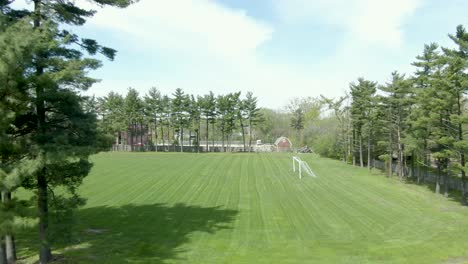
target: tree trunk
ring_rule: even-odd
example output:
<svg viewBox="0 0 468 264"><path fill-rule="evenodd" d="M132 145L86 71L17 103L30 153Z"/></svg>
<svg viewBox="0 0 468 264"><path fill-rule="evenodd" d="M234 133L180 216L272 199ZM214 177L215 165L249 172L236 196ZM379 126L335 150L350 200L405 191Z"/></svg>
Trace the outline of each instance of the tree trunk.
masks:
<svg viewBox="0 0 468 264"><path fill-rule="evenodd" d="M404 143L403 145L400 141L400 150L401 148L400 155L401 164L400 169L400 176L401 174L400 180L403 180L407 175L407 169L406 162L405 151L404 147L405 149Z"/></svg>
<svg viewBox="0 0 468 264"><path fill-rule="evenodd" d="M158 152L157 145L158 147L158 132L156 124L155 123L154 130L149 124L148 126L149 130L148 135L151 135L151 142L155 148L155 152ZM153 132L155 137L155 139L153 143L152 137L153 139ZM148 140L147 138L147 142L149 142Z"/></svg>
<svg viewBox="0 0 468 264"><path fill-rule="evenodd" d="M342 118L341 120L340 126L341 130L341 138L342 142L343 160L344 163L347 163L347 143L345 127L344 121Z"/></svg>
<svg viewBox="0 0 468 264"><path fill-rule="evenodd" d="M39 223L38 223L40 247L39 252L39 262L42 264L48 263L52 257L50 246L48 239L48 223L47 184L45 166L37 175L37 184L38 206ZM36 85L36 100L37 122L37 128L40 134L45 134L46 130L45 126L46 124L46 114L44 98L44 87L41 85ZM41 0L34 0L34 29L38 29L41 25L42 14L41 9ZM36 75L41 77L44 73L44 68L38 63L36 66Z"/></svg>
<svg viewBox="0 0 468 264"><path fill-rule="evenodd" d="M192 130L189 130L189 146L192 147L193 146L192 137Z"/></svg>
<svg viewBox="0 0 468 264"><path fill-rule="evenodd" d="M360 167L364 167L363 158L363 148L362 139L362 135L363 134L359 133L359 153L360 163Z"/></svg>
<svg viewBox="0 0 468 264"><path fill-rule="evenodd" d="M441 164L440 164L441 162L439 158L437 161L437 168L436 183L436 187L435 192L436 194L440 194L440 180L441 168Z"/></svg>
<svg viewBox="0 0 468 264"><path fill-rule="evenodd" d="M4 237L2 236L0 236L0 264L7 264L6 249L4 241ZM1 194L0 197L0 202L3 202L3 199Z"/></svg>
<svg viewBox="0 0 468 264"><path fill-rule="evenodd" d="M213 151L214 153L215 141L214 136L215 126L215 122L212 122L212 134L211 132L212 136L212 143Z"/></svg>
<svg viewBox="0 0 468 264"><path fill-rule="evenodd" d="M460 165L462 166L461 173L461 192L462 194L461 199L462 199L461 201L463 205L467 205L466 192L466 185L465 187L466 174L464 170L463 169L465 166L465 156L466 155L462 154L460 156Z"/></svg>
<svg viewBox="0 0 468 264"><path fill-rule="evenodd" d="M146 131L147 130L143 127L143 123L141 123L139 124L140 140L140 151L141 151L143 147L144 150L143 143L144 145L143 136Z"/></svg>
<svg viewBox="0 0 468 264"><path fill-rule="evenodd" d="M355 148L356 144L356 141L355 130L353 127L352 140L352 152L353 166L356 166L356 155L355 151L356 147Z"/></svg>
<svg viewBox="0 0 468 264"><path fill-rule="evenodd" d="M225 138L224 131L222 131L222 152L225 152L224 146L224 142Z"/></svg>
<svg viewBox="0 0 468 264"><path fill-rule="evenodd" d="M7 261L6 254L6 250L4 241L4 237L0 237L0 264L8 264Z"/></svg>
<svg viewBox="0 0 468 264"><path fill-rule="evenodd" d="M130 143L129 141L130 147L130 151L133 152L133 130L132 132L133 128L133 123L130 123L130 127L128 129L128 137L130 140L129 139Z"/></svg>
<svg viewBox="0 0 468 264"><path fill-rule="evenodd" d="M446 160L446 173L444 175L444 196L447 197L448 197L449 194L448 181L450 174L450 160L448 157Z"/></svg>
<svg viewBox="0 0 468 264"><path fill-rule="evenodd" d="M422 181L424 184L427 178L429 162L429 159L427 151L427 139L424 139L424 145L423 149L424 153L423 152L424 158L424 162L423 160L424 166L423 168L424 170L422 177Z"/></svg>
<svg viewBox="0 0 468 264"><path fill-rule="evenodd" d="M170 146L171 142L170 139L170 127L169 120L166 127L167 129L166 128L167 132L167 146L168 144L167 150L170 151Z"/></svg>
<svg viewBox="0 0 468 264"><path fill-rule="evenodd" d="M179 142L180 146L180 152L183 152L183 127L181 127L180 130Z"/></svg>
<svg viewBox="0 0 468 264"><path fill-rule="evenodd" d="M48 238L48 198L47 181L45 167L38 174L37 178L38 200L38 206L39 224L38 222L39 235L40 249L39 253L40 263L43 264L48 263L51 259L51 253L50 246Z"/></svg>
<svg viewBox="0 0 468 264"><path fill-rule="evenodd" d="M200 141L201 125L201 120L202 119L198 120L198 124L197 137L197 151L199 154L200 150Z"/></svg>
<svg viewBox="0 0 468 264"><path fill-rule="evenodd" d="M389 177L392 177L393 171L393 151L392 147L393 141L392 143L393 136L392 138L391 126L389 129L389 163Z"/></svg>
<svg viewBox="0 0 468 264"><path fill-rule="evenodd" d="M252 139L252 122L250 118L249 120L249 151L250 153L252 149L251 145Z"/></svg>
<svg viewBox="0 0 468 264"><path fill-rule="evenodd" d="M161 123L160 130L160 132L161 136L163 149L165 148L165 144L164 131L164 127ZM157 146L158 146L156 143L156 148L157 150Z"/></svg>
<svg viewBox="0 0 468 264"><path fill-rule="evenodd" d="M242 120L243 119L240 119L240 123L242 132L243 146L243 152L247 151L246 150L246 146L245 133L244 126Z"/></svg>
<svg viewBox="0 0 468 264"><path fill-rule="evenodd" d="M7 263L12 264L16 262L16 249L15 242L13 234L6 234L5 237L5 251L7 262ZM11 192L3 192L3 202L6 206L10 207L11 199Z"/></svg>
<svg viewBox="0 0 468 264"><path fill-rule="evenodd" d="M155 140L154 145L156 146L156 150L157 152L158 138L158 127L157 118L155 118L154 123L155 121L154 128ZM150 127L149 124L148 127Z"/></svg>
<svg viewBox="0 0 468 264"><path fill-rule="evenodd" d="M209 120L207 117L206 122L206 148L205 152L209 152Z"/></svg>
<svg viewBox="0 0 468 264"><path fill-rule="evenodd" d="M465 167L465 155L463 151L461 151L460 155L461 175L461 202L463 205L467 205L467 201L465 192L466 186L465 188L465 183L466 173L464 169ZM461 103L462 98L459 92L457 98L458 115L462 117L462 101ZM459 142L464 140L462 123L460 122L459 121L458 128L458 138Z"/></svg>
<svg viewBox="0 0 468 264"><path fill-rule="evenodd" d="M411 163L411 179L412 177L414 181L415 173L415 152L416 151L412 150ZM419 183L419 178L418 181Z"/></svg>
<svg viewBox="0 0 468 264"><path fill-rule="evenodd" d="M397 142L398 150L397 154L398 168L397 172L400 180L401 181L403 177L403 168L402 151L401 136L400 131L400 127L398 127L397 130Z"/></svg>
<svg viewBox="0 0 468 264"><path fill-rule="evenodd" d="M369 131L367 146L368 149L366 150L368 151L367 164L368 169L371 170L371 131Z"/></svg>
<svg viewBox="0 0 468 264"><path fill-rule="evenodd" d="M352 154L351 153L352 148L352 144L351 137L349 120L348 119L346 135L347 137L347 161L348 163L348 159ZM354 160L353 161L353 165L355 165Z"/></svg>
<svg viewBox="0 0 468 264"><path fill-rule="evenodd" d="M418 165L418 178L417 183L420 184L421 184L422 181L423 183L422 178L423 174L422 173L421 167L422 166Z"/></svg>
<svg viewBox="0 0 468 264"><path fill-rule="evenodd" d="M14 236L10 234L5 236L5 247L7 262L9 264L15 264L16 262L17 257L16 256L16 246Z"/></svg>

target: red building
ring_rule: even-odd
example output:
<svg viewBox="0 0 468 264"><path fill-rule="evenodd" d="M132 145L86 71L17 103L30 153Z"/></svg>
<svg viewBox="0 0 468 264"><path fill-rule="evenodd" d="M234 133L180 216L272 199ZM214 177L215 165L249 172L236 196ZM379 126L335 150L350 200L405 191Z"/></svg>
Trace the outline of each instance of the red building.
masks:
<svg viewBox="0 0 468 264"><path fill-rule="evenodd" d="M288 152L292 150L292 144L290 140L288 138L284 137L280 137L275 141L274 146L276 147L276 151L279 152Z"/></svg>

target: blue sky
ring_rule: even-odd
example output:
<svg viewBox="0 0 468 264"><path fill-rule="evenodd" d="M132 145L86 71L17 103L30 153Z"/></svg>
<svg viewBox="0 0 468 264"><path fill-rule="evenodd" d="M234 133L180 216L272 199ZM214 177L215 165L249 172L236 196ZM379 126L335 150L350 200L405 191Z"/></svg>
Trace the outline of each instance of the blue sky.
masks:
<svg viewBox="0 0 468 264"><path fill-rule="evenodd" d="M79 5L95 9L99 12L83 27L74 30L81 35L97 39L102 44L115 48L118 52L116 60L111 62L103 59L104 67L90 74L102 80L86 93L102 96L113 90L125 95L128 87L133 87L143 94L153 86L170 95L178 86L188 93L203 94L211 90L217 94L238 91L252 91L258 98L261 106L280 109L293 97L316 96L338 97L348 89L349 83L361 76L382 83L388 80L391 72L395 69L411 75L413 69L410 64L416 55L420 54L425 43L435 42L447 46L451 44L446 34L453 32L458 24L468 25L468 1L464 0L240 0L142 0L126 9L102 8L91 5L87 0L76 0ZM17 0L16 5L23 6L32 1Z"/></svg>

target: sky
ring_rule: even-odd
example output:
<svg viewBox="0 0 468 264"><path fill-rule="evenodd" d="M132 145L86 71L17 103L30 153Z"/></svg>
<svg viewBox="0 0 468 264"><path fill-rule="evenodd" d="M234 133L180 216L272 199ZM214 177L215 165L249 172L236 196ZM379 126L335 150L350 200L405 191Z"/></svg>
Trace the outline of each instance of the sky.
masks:
<svg viewBox="0 0 468 264"><path fill-rule="evenodd" d="M202 95L212 91L217 95L240 91L244 94L251 90L257 98L260 106L278 109L284 107L291 98L323 95L330 98L342 96L349 88L349 83L361 77L384 84L395 70L411 75L414 70L411 65L417 55L421 53L425 44L435 42L445 46L452 45L446 34L454 33L457 25L461 24L468 28L468 1L462 0L243 0L142 0L124 9L95 6L86 0L75 0L79 6L97 10L96 15L83 26L72 29L81 36L98 40L100 44L114 48L118 51L116 59L112 62L102 57L103 67L89 74L101 80L85 93L103 96L112 91L125 95L130 86L144 95L151 87L156 87L164 94L172 94L176 88L181 88L188 94ZM19 7L30 7L32 1L18 0L13 4Z"/></svg>

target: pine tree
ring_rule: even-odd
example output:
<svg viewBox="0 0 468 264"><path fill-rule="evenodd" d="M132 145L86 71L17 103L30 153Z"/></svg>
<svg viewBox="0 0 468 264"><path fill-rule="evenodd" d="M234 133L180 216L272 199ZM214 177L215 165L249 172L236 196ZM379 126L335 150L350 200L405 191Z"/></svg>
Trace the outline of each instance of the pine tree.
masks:
<svg viewBox="0 0 468 264"><path fill-rule="evenodd" d="M450 39L456 44L457 48L453 49L443 48L446 60L447 67L445 72L448 92L453 106L450 114L446 122L447 129L453 142L453 152L460 162L455 167L460 171L461 177L461 182L462 204L467 205L465 190L466 192L465 182L468 169L466 166L466 153L468 153L468 141L465 137L466 131L466 126L468 123L468 112L466 106L468 102L466 96L468 92L468 76L467 72L468 64L468 34L463 26L459 25L456 30L455 35L449 35Z"/></svg>
<svg viewBox="0 0 468 264"><path fill-rule="evenodd" d="M292 114L291 118L290 125L295 131L296 129L297 136L298 134L297 138L299 138L299 144L303 145L302 132L304 128L304 116L303 109L301 108L296 108Z"/></svg>
<svg viewBox="0 0 468 264"><path fill-rule="evenodd" d="M416 57L417 61L412 64L418 68L413 79L415 99L415 106L413 108L409 117L411 127L410 136L414 139L417 151L422 158L423 172L422 177L420 181L424 182L427 177L428 169L430 166L430 161L429 140L431 132L431 128L429 114L432 110L431 106L429 103L432 99L429 92L432 90L434 74L438 69L439 65L440 55L438 51L438 44L432 43L424 46L424 50L422 55Z"/></svg>
<svg viewBox="0 0 468 264"><path fill-rule="evenodd" d="M190 97L188 110L189 108L189 118L190 140L191 146L195 146L197 148L197 152L199 152L199 140L201 116L201 113L200 102L197 101L193 95L190 96ZM195 132L194 140L192 140L191 130Z"/></svg>
<svg viewBox="0 0 468 264"><path fill-rule="evenodd" d="M406 79L404 75L402 75L397 72L393 72L392 75L391 82L378 88L387 95L384 101L385 108L387 113L384 115L387 117L386 124L387 130L389 134L389 161L391 167L391 160L393 159L394 147L394 142L397 147L396 149L397 163L397 172L401 181L406 175L406 158L405 145L404 143L408 126L407 119L410 113L410 108L412 104L412 99L411 95L412 91L412 82ZM391 170L390 166L390 174L392 174Z"/></svg>
<svg viewBox="0 0 468 264"><path fill-rule="evenodd" d="M165 139L164 126L166 126L167 142L171 141L170 140L170 135L171 115L171 102L170 98L166 95L163 95L161 99L161 107L160 124L160 128L163 146L165 149Z"/></svg>
<svg viewBox="0 0 468 264"><path fill-rule="evenodd" d="M24 11L14 12L32 16L33 20L23 26L22 30L27 31L33 28L33 33L38 35L38 41L34 43L34 48L30 50L34 55L34 60L29 60L33 65L24 71L24 75L32 75L31 79L28 85L29 103L31 107L30 111L22 117L24 123L20 124L30 130L27 136L29 141L28 150L28 158L39 162L41 166L38 172L24 182L24 187L37 190L40 248L40 263L48 263L51 259L49 228L49 205L48 200L49 188L56 186L65 186L71 195L69 201L73 201L74 206L81 202L76 193L76 189L91 167L88 156L95 151L91 146L95 145L96 121L95 113L84 111L82 104L86 99L79 95L78 90L85 90L93 84L95 80L86 76L87 71L99 67L101 63L92 59L84 59L82 54L79 50L73 49L71 45L78 45L91 54L100 53L112 58L115 54L115 50L98 45L96 41L89 39L81 39L76 35L66 30L58 30L58 24L82 25L94 12L76 7L72 1L33 0L34 8L33 12ZM123 0L94 0L98 4L124 7L131 2Z"/></svg>
<svg viewBox="0 0 468 264"><path fill-rule="evenodd" d="M347 150L348 149L347 142L347 121L346 117L347 108L343 104L348 98L348 96L343 96L335 100L321 96L323 103L327 105L329 110L332 110L334 115L338 119L340 129L339 134L339 138L337 139L340 153L342 153L342 161L347 163L347 157L348 159Z"/></svg>
<svg viewBox="0 0 468 264"><path fill-rule="evenodd" d="M98 113L101 117L101 122L105 133L109 134L115 137L115 144L127 144L127 143L122 135L122 132L128 130L128 125L125 121L124 104L125 100L121 95L114 92L111 92L106 96L98 99Z"/></svg>
<svg viewBox="0 0 468 264"><path fill-rule="evenodd" d="M181 88L177 88L175 92L171 101L171 108L172 120L176 128L176 132L178 133L178 143L180 146L180 151L183 152L184 129L187 125L189 120L189 97L185 94Z"/></svg>
<svg viewBox="0 0 468 264"><path fill-rule="evenodd" d="M230 147L232 138L232 134L236 126L236 121L238 117L237 113L238 113L237 107L240 96L240 92L235 93L230 93L226 95L222 96L218 96L217 103L217 107L219 115L219 126L221 131L223 152L227 150L224 147L226 142L229 148Z"/></svg>
<svg viewBox="0 0 468 264"><path fill-rule="evenodd" d="M155 137L155 141L154 145L156 146L156 152L157 150L157 146L159 137L157 132L158 128L158 124L161 125L161 121L160 123L162 112L162 97L161 93L156 87L152 87L148 92L144 99L145 111L145 113L150 121L151 125L152 123L153 125Z"/></svg>
<svg viewBox="0 0 468 264"><path fill-rule="evenodd" d="M232 113L231 100L232 94L228 94L226 95L220 95L217 97L217 101L218 121L219 128L221 132L222 150L223 152L226 151L225 144L229 145L228 138L229 138L230 126L230 122Z"/></svg>
<svg viewBox="0 0 468 264"><path fill-rule="evenodd" d="M138 140L138 136L141 136L143 127L143 101L139 97L138 93L134 88L129 88L126 97L125 96L123 111L127 122L126 125L129 135L131 150L135 150L135 145L141 146L141 142L134 142Z"/></svg>
<svg viewBox="0 0 468 264"><path fill-rule="evenodd" d="M206 129L205 127L206 133L205 137L206 143L206 151L208 151L209 139L209 124L212 124L212 144L214 148L214 129L217 113L216 104L217 106L216 98L213 93L214 92L210 91L209 94L203 96L203 97L199 98L200 105L203 117L205 119L206 125Z"/></svg>
<svg viewBox="0 0 468 264"><path fill-rule="evenodd" d="M244 107L245 117L248 121L249 133L249 151L251 151L252 135L255 125L256 125L263 122L264 120L262 113L260 112L260 108L258 108L257 103L257 98L253 96L253 92L248 92L244 101Z"/></svg>
<svg viewBox="0 0 468 264"><path fill-rule="evenodd" d="M2 50L0 57L0 161L0 263L14 263L16 259L13 218L16 214L16 202L10 198L13 191L20 186L20 182L24 176L18 173L19 167L24 167L27 161L24 157L27 151L25 148L26 141L21 136L27 132L15 126L28 111L28 96L26 92L29 77L24 74L27 68L31 66L32 56L31 50L37 40L37 36L31 29L22 31L28 25L26 20L16 20L9 23L0 25L0 50ZM0 13L0 20L8 18Z"/></svg>
<svg viewBox="0 0 468 264"><path fill-rule="evenodd" d="M352 103L351 108L351 112L353 127L353 146L356 146L356 141L358 141L359 151L359 156L360 166L364 168L363 151L363 128L369 120L369 112L373 105L373 98L376 91L377 83L370 81L366 80L363 78L359 78L357 83L352 83L350 84ZM353 154L353 160L355 160L355 154ZM355 153L355 148L353 148L353 153Z"/></svg>

